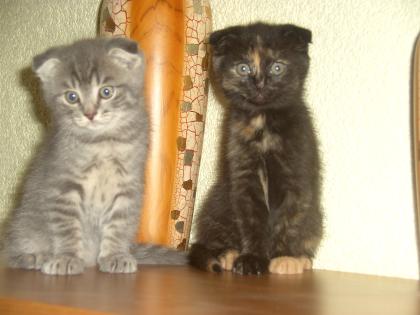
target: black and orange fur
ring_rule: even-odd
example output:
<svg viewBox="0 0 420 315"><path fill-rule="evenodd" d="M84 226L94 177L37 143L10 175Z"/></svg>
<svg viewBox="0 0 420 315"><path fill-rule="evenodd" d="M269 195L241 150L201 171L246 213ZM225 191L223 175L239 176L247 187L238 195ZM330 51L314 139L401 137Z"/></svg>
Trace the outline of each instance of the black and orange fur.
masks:
<svg viewBox="0 0 420 315"><path fill-rule="evenodd" d="M246 26L237 26L214 32L210 38L213 54L213 84L222 94L227 103L218 177L196 219L196 241L191 247L189 258L192 265L201 269L217 272L222 270L221 257L229 251L237 251L240 255L233 261L233 272L240 274L258 274L268 272L270 260L283 256L313 259L322 236L322 214L320 204L320 163L317 140L310 113L304 101L304 82L309 68L308 45L311 41L311 31L292 25L273 25L259 23Z"/></svg>

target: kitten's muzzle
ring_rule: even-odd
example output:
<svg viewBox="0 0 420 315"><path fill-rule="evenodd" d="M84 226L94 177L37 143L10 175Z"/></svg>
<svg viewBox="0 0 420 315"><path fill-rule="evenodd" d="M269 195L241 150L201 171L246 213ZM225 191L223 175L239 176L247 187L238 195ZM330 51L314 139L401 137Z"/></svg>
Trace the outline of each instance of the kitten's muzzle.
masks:
<svg viewBox="0 0 420 315"><path fill-rule="evenodd" d="M253 103L257 105L258 105L262 104L266 102L266 99L262 92L258 92L249 100Z"/></svg>

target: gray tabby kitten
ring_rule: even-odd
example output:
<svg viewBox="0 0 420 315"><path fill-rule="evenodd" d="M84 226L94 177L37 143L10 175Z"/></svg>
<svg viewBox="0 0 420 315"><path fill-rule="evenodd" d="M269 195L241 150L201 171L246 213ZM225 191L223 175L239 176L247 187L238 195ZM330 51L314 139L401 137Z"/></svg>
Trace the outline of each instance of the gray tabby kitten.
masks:
<svg viewBox="0 0 420 315"><path fill-rule="evenodd" d="M137 230L139 214L142 199L144 166L148 144L148 120L141 91L143 85L144 59L135 42L121 38L78 41L72 45L53 48L34 58L33 69L41 81L47 107L52 115L52 126L45 142L34 162L25 183L21 205L12 212L6 232L5 251L9 267L39 269L45 274L81 274L85 267L98 264L101 271L116 273L136 272L137 263L152 264L185 264L184 253L155 246L131 245Z"/></svg>

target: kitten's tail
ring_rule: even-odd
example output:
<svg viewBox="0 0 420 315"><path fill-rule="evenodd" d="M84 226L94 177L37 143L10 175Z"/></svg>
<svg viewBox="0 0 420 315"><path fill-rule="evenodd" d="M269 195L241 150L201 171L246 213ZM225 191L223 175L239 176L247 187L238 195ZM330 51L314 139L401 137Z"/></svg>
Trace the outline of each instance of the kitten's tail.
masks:
<svg viewBox="0 0 420 315"><path fill-rule="evenodd" d="M188 261L187 260L187 256L185 252L179 250L168 248L162 246L145 244L133 244L131 247L131 252L137 260L139 264L146 265L186 265Z"/></svg>
<svg viewBox="0 0 420 315"><path fill-rule="evenodd" d="M222 267L218 258L218 254L201 244L193 244L188 255L189 263L193 266L204 271L217 272L217 273L222 272Z"/></svg>

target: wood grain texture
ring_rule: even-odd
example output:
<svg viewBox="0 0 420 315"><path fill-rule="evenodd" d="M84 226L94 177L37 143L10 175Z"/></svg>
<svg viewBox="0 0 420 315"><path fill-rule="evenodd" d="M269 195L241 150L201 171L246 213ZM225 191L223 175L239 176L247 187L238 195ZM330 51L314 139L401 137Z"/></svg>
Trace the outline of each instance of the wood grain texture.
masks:
<svg viewBox="0 0 420 315"><path fill-rule="evenodd" d="M12 298L0 298L0 314L5 315L31 314L34 315L90 315L105 315L110 313L99 312L87 310L73 308L56 305L51 305L43 303L29 301L25 300L21 300Z"/></svg>
<svg viewBox="0 0 420 315"><path fill-rule="evenodd" d="M54 306L115 314L170 315L258 315L416 315L420 314L420 296L419 281L390 278L317 270L299 275L282 276L278 275L252 276L245 277L226 272L219 275L201 272L188 267L150 267L143 267L135 274L118 275L106 274L90 268L82 276L62 277L47 276L37 272L20 270L0 269L0 310L11 309L24 309L23 314L61 314L41 312L43 304L47 303L46 310ZM37 309L22 307L20 300L33 301Z"/></svg>

